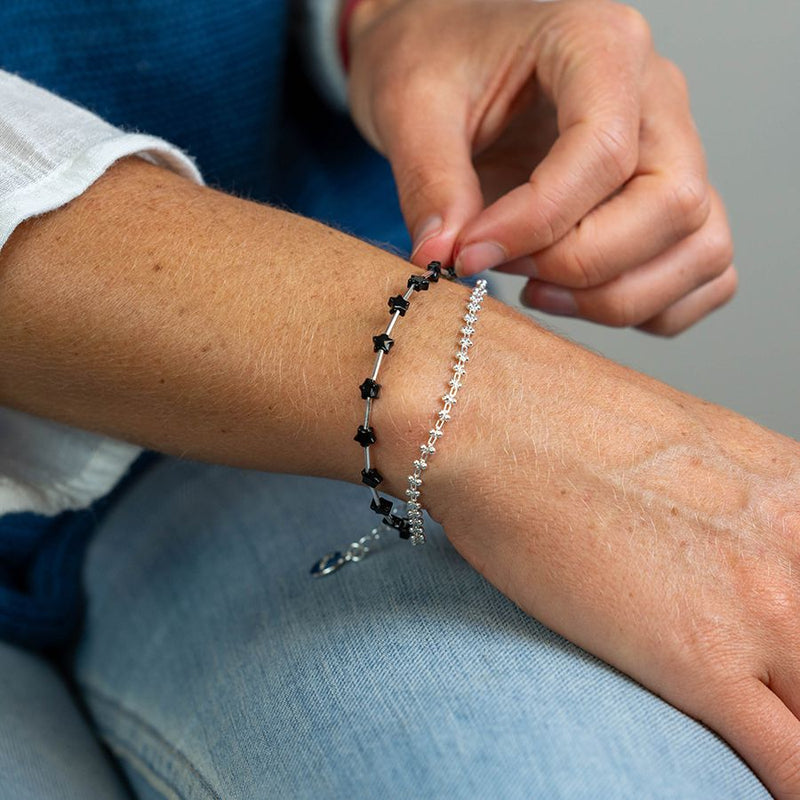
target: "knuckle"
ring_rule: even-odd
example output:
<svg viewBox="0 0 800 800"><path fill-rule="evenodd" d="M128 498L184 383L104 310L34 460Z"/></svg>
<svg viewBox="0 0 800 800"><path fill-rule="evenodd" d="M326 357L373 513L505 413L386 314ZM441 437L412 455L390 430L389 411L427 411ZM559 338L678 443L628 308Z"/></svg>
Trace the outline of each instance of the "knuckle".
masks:
<svg viewBox="0 0 800 800"><path fill-rule="evenodd" d="M635 298L630 293L622 291L609 291L605 296L601 305L601 313L602 321L613 327L628 327L635 324L638 320L638 304Z"/></svg>
<svg viewBox="0 0 800 800"><path fill-rule="evenodd" d="M711 195L707 183L702 177L692 174L687 174L674 181L668 191L667 200L667 209L672 219L674 228L679 235L685 236L700 229L708 219L711 209Z"/></svg>
<svg viewBox="0 0 800 800"><path fill-rule="evenodd" d="M701 610L693 610L685 613L681 621L664 640L664 657L675 672L690 676L703 676L702 680L714 679L711 685L728 685L736 674L741 672L741 660L747 656L743 651L741 639L736 636L737 631L731 630L731 623L723 623L718 616Z"/></svg>
<svg viewBox="0 0 800 800"><path fill-rule="evenodd" d="M647 46L651 45L652 39L651 28L644 15L634 7L619 3L611 5L615 26L623 35L628 42L632 42Z"/></svg>
<svg viewBox="0 0 800 800"><path fill-rule="evenodd" d="M530 190L530 206L535 217L535 224L542 229L541 240L536 244L539 249L551 246L560 240L563 235L569 230L570 224L563 211L564 204L562 198L555 192L538 184L535 173L529 180L527 185Z"/></svg>
<svg viewBox="0 0 800 800"><path fill-rule="evenodd" d="M787 794L783 796L800 798L800 752L795 747L778 756L772 766L772 770L774 777L778 784L782 786L784 790Z"/></svg>
<svg viewBox="0 0 800 800"><path fill-rule="evenodd" d="M731 237L727 229L720 226L713 229L704 234L702 240L702 265L707 278L714 278L723 274L733 261L734 251Z"/></svg>
<svg viewBox="0 0 800 800"><path fill-rule="evenodd" d="M634 130L627 120L620 118L606 120L594 128L593 135L605 163L613 180L619 185L625 182L634 174L638 160L638 143Z"/></svg>
<svg viewBox="0 0 800 800"><path fill-rule="evenodd" d="M676 89L681 94L688 97L689 93L688 82L684 73L674 62L666 58L660 57L660 66L666 78Z"/></svg>
<svg viewBox="0 0 800 800"><path fill-rule="evenodd" d="M597 258L581 249L575 249L563 260L563 280L574 288L586 288L595 286L602 282L602 277Z"/></svg>

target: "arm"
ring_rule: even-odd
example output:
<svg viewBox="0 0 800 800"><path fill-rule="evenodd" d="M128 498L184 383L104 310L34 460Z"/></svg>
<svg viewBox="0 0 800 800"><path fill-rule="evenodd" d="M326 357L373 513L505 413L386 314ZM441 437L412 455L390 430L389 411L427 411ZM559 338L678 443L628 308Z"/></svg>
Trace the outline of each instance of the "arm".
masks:
<svg viewBox="0 0 800 800"><path fill-rule="evenodd" d="M464 390L426 481L427 505L464 557L522 608L716 729L746 758L778 798L800 797L800 660L797 647L800 600L793 571L800 558L800 446L714 405L690 397L551 335L500 303L486 301ZM199 187L158 168L133 160L121 163L74 203L20 227L0 256L0 402L182 455L256 468L357 480L362 454L351 438L364 410L356 388L371 365L370 337L387 322L386 299L404 285L410 267L396 258L316 223ZM404 319L381 379L385 387L375 407L376 451L390 493L399 494L447 378L466 289L442 282L418 300Z"/></svg>

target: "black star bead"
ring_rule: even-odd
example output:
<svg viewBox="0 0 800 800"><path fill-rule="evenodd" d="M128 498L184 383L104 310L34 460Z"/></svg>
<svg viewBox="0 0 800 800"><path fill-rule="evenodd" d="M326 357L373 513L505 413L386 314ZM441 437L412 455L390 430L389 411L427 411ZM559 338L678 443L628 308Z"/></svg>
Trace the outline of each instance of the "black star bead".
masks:
<svg viewBox="0 0 800 800"><path fill-rule="evenodd" d="M434 273L428 278L432 282L438 282L440 276L441 268L441 263L438 261L431 261L427 266L427 271Z"/></svg>
<svg viewBox="0 0 800 800"><path fill-rule="evenodd" d="M421 275L411 275L408 280L407 285L408 288L412 288L416 291L427 291L430 284L428 279Z"/></svg>
<svg viewBox="0 0 800 800"><path fill-rule="evenodd" d="M378 504L373 497L373 499L370 503L371 510L384 517L391 513L393 506L392 502L388 499L384 497L379 497Z"/></svg>
<svg viewBox="0 0 800 800"><path fill-rule="evenodd" d="M363 446L361 447L366 447L376 442L374 431L373 427L365 427L360 425L354 440Z"/></svg>
<svg viewBox="0 0 800 800"><path fill-rule="evenodd" d="M379 471L375 468L370 468L369 470L365 469L361 470L362 482L368 486L375 488L383 481L383 477Z"/></svg>
<svg viewBox="0 0 800 800"><path fill-rule="evenodd" d="M371 378L367 378L360 386L361 395L362 399L367 399L369 398L374 399L379 397L381 385Z"/></svg>
<svg viewBox="0 0 800 800"><path fill-rule="evenodd" d="M403 296L398 294L398 295L391 297L388 302L390 314L393 314L398 311L401 317L405 316L405 312L409 307L409 302Z"/></svg>
<svg viewBox="0 0 800 800"><path fill-rule="evenodd" d="M373 337L374 348L374 352L378 353L381 349L384 353L388 353L395 341L391 337L384 333Z"/></svg>
<svg viewBox="0 0 800 800"><path fill-rule="evenodd" d="M410 525L407 519L398 516L392 513L389 517L384 517L383 523L397 530L401 539L410 539Z"/></svg>

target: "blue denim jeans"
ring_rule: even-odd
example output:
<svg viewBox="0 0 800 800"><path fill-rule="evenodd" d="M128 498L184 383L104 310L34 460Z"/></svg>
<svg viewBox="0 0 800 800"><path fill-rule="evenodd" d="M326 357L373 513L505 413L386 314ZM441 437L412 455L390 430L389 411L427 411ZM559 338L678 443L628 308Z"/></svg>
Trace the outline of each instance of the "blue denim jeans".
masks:
<svg viewBox="0 0 800 800"><path fill-rule="evenodd" d="M462 560L433 522L425 548L391 539L362 562L320 579L311 578L308 568L322 554L364 535L374 522L365 488L325 480L258 473L164 459L139 478L108 513L90 548L84 573L90 604L84 634L65 664L66 678L40 658L0 644L0 797L5 799L170 798L243 800L247 798L637 798L754 800L769 796L750 770L719 738L618 672L562 639L519 610Z"/></svg>

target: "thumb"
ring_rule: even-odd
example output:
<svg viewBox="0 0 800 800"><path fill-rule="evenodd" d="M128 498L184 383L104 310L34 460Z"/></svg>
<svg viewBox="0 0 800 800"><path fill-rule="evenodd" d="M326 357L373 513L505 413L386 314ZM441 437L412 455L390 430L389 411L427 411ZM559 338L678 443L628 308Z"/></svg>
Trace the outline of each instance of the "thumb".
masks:
<svg viewBox="0 0 800 800"><path fill-rule="evenodd" d="M394 125L386 149L395 177L402 211L413 242L411 260L420 267L433 260L452 265L453 248L460 231L469 220L477 216L484 207L479 181L472 162L471 147L465 121L466 115L445 105L429 102L419 107L426 108L422 120L419 115L406 115Z"/></svg>

